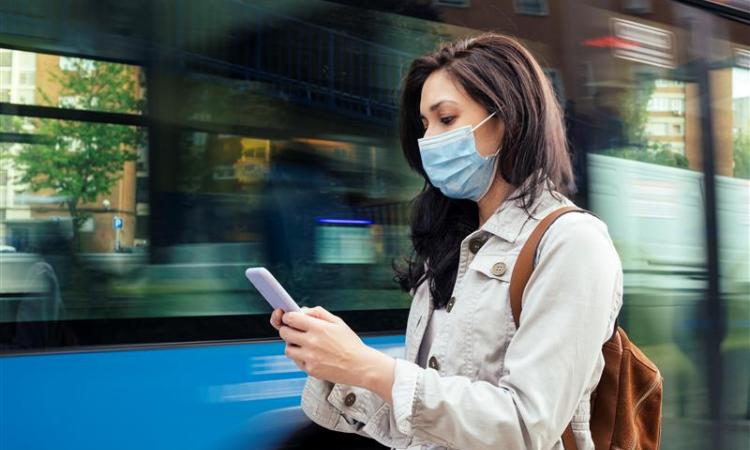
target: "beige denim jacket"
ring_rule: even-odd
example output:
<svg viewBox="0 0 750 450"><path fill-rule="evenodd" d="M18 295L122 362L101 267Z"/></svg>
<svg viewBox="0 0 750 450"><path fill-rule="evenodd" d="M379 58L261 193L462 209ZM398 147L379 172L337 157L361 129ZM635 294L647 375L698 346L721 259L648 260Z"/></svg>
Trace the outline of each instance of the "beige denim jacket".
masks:
<svg viewBox="0 0 750 450"><path fill-rule="evenodd" d="M599 381L604 363L600 348L610 335L622 302L622 265L604 222L590 214L574 213L561 216L545 233L535 257L535 269L522 296L521 326L516 330L509 303L509 283L517 255L536 224L551 210L574 203L557 192L558 199L545 190L531 206L533 218L528 217L517 200L505 200L481 228L468 235L461 243L459 267L449 312L429 348L427 368L416 365L418 351L433 308L427 283L422 283L413 293L406 329L404 357L396 359L392 406L367 389L307 377L300 405L309 418L325 428L367 436L391 448L486 450L563 449L560 436L571 421L579 450L594 449L589 430L590 394Z"/></svg>

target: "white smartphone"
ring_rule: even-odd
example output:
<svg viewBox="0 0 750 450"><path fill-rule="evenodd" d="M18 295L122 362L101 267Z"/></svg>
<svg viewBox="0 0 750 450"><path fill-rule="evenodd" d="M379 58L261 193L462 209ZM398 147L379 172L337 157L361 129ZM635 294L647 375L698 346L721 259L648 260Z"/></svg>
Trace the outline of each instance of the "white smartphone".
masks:
<svg viewBox="0 0 750 450"><path fill-rule="evenodd" d="M253 267L246 269L245 275L248 279L263 296L274 309L279 308L285 312L296 311L300 311L301 309L274 276L264 267Z"/></svg>

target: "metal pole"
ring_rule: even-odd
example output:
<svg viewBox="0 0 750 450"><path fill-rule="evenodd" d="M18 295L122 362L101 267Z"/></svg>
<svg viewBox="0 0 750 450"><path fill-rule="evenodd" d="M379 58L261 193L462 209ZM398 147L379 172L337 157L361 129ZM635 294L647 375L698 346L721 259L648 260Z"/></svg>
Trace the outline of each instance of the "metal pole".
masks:
<svg viewBox="0 0 750 450"><path fill-rule="evenodd" d="M710 65L708 59L712 53L708 46L711 41L711 16L700 10L690 22L692 57L698 89L701 126L702 166L704 178L705 206L704 210L707 282L705 294L705 315L706 320L705 335L706 369L709 397L709 417L711 421L711 436L712 448L720 450L724 448L723 435L720 427L722 419L722 383L723 371L720 345L724 335L724 318L720 295L719 280L717 205L715 185L715 169L714 132L711 102Z"/></svg>

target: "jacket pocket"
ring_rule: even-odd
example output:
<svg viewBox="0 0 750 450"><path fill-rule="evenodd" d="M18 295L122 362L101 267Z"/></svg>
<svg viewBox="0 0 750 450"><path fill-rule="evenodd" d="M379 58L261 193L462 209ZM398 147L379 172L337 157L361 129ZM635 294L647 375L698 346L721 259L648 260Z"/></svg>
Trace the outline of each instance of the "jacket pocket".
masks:
<svg viewBox="0 0 750 450"><path fill-rule="evenodd" d="M492 309L497 309L503 320L499 323L504 329L501 336L506 342L498 344L505 347L514 334L516 329L510 305L509 294L512 273L518 254L480 254L476 255L469 265L469 270L473 270L479 279L482 286L476 294L485 300L479 300L486 306L489 301ZM503 373L503 364L496 370L498 379Z"/></svg>
<svg viewBox="0 0 750 450"><path fill-rule="evenodd" d="M476 255L469 265L469 269L476 271L489 278L495 279L510 284L513 268L517 255L497 254L480 254Z"/></svg>

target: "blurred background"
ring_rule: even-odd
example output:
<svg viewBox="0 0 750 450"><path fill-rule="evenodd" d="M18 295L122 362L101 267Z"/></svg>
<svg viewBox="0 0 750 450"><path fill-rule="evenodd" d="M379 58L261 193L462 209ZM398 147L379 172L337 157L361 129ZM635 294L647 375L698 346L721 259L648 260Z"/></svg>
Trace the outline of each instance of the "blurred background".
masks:
<svg viewBox="0 0 750 450"><path fill-rule="evenodd" d="M3 449L60 447L81 448L194 448L374 448L372 441L325 432L309 423L298 409L304 374L288 361L268 319L270 308L242 275L248 266L267 266L301 305L321 305L341 315L369 344L400 357L410 297L398 290L390 264L409 255L410 200L421 190L421 179L410 173L398 145L397 115L400 82L412 59L446 41L490 30L517 36L539 59L563 106L579 190L573 200L605 220L623 263L626 290L620 324L661 370L665 380L662 449L741 449L750 444L750 0L645 0L248 0L182 1L0 0L0 445ZM124 433L122 423L132 423L136 432Z"/></svg>

